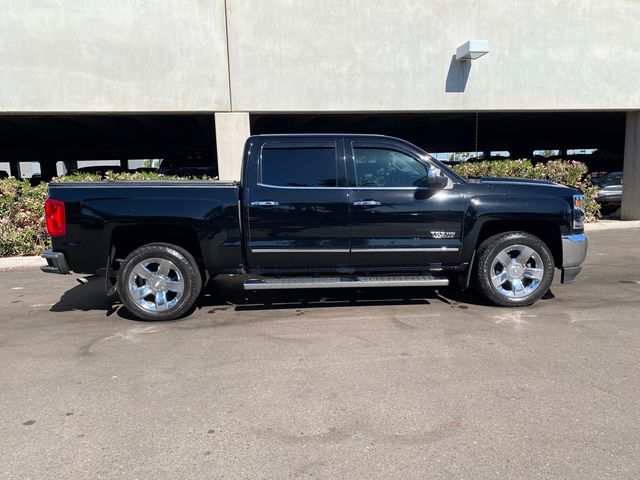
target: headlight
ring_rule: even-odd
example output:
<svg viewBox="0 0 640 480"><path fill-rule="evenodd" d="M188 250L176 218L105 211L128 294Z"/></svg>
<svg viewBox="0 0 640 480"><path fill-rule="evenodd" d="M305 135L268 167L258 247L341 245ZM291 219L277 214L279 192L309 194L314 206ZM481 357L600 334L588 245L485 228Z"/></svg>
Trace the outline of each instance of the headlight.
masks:
<svg viewBox="0 0 640 480"><path fill-rule="evenodd" d="M584 195L573 195L573 229L575 230L584 228L585 209L584 206Z"/></svg>

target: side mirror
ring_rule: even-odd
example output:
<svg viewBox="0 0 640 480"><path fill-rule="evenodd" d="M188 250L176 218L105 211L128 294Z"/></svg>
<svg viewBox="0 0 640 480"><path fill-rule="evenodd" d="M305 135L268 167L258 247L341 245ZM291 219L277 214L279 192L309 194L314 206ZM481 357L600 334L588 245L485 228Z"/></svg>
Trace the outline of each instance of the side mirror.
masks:
<svg viewBox="0 0 640 480"><path fill-rule="evenodd" d="M424 199L428 198L437 192L445 188L448 184L448 177L441 175L430 175L424 178L419 182L415 185L417 189L415 193L415 199Z"/></svg>
<svg viewBox="0 0 640 480"><path fill-rule="evenodd" d="M430 171L428 176L423 177L414 183L413 186L419 189L438 190L445 188L448 184L448 178L445 176L440 174L439 171Z"/></svg>
<svg viewBox="0 0 640 480"><path fill-rule="evenodd" d="M438 190L445 188L448 184L448 178L445 176L441 175L437 175L435 176L429 176L428 183L429 187L433 189Z"/></svg>

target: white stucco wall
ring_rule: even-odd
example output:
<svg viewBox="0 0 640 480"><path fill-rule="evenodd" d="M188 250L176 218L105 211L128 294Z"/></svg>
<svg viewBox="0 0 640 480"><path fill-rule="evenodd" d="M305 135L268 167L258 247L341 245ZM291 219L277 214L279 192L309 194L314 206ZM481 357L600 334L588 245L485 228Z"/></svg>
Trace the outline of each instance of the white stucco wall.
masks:
<svg viewBox="0 0 640 480"><path fill-rule="evenodd" d="M312 1L286 0L229 0L228 13L233 109L249 111L486 110L630 109L640 108L640 1L632 0L429 0L334 0ZM464 93L445 91L452 58L459 45L470 39L486 39L490 42L491 53L473 62ZM460 79L455 71L450 85Z"/></svg>
<svg viewBox="0 0 640 480"><path fill-rule="evenodd" d="M1 0L0 8L0 112L155 111L227 110L229 106L224 0Z"/></svg>
<svg viewBox="0 0 640 480"><path fill-rule="evenodd" d="M227 0L230 73L227 67L227 43L224 0L0 0L0 113L17 112L247 111L251 112L304 111L370 111L551 110L640 109L640 0ZM468 39L486 39L490 42L491 53L473 62L464 90L460 92L460 65L451 61L457 47ZM229 75L231 79L231 103L229 96Z"/></svg>

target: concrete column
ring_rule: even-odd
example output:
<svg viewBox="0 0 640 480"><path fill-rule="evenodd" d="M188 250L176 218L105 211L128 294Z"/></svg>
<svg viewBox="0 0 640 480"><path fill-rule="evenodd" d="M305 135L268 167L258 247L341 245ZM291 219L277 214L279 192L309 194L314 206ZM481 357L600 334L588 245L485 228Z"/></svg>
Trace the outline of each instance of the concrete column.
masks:
<svg viewBox="0 0 640 480"><path fill-rule="evenodd" d="M76 170L77 170L78 166L78 162L75 160L67 160L63 162L64 166L64 170L63 173L65 174L71 171Z"/></svg>
<svg viewBox="0 0 640 480"><path fill-rule="evenodd" d="M40 161L40 165L41 175L43 180L49 182L52 178L57 176L56 163L55 161Z"/></svg>
<svg viewBox="0 0 640 480"><path fill-rule="evenodd" d="M627 112L626 117L625 147L624 150L624 164L623 195L621 213L622 220L640 220L640 112L636 111L634 112Z"/></svg>
<svg viewBox="0 0 640 480"><path fill-rule="evenodd" d="M235 112L231 113L215 113L215 124L216 134L217 156L219 178L222 180L240 180L241 168L245 141L250 135L250 122L249 113L243 112Z"/></svg>
<svg viewBox="0 0 640 480"><path fill-rule="evenodd" d="M20 162L18 161L11 161L9 162L10 168L10 175L18 179L18 178L22 178L20 168Z"/></svg>

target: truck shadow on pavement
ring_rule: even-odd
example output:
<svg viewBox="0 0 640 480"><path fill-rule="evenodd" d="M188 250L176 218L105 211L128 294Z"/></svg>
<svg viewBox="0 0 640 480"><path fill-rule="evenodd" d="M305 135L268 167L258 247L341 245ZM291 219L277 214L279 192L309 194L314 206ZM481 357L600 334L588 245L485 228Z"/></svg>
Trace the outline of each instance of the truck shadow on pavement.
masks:
<svg viewBox="0 0 640 480"><path fill-rule="evenodd" d="M104 282L104 278L95 276L86 277L87 283L80 283L64 293L57 302L50 309L51 312L85 311L104 310L108 317L117 310L119 305L114 305L114 298L105 296Z"/></svg>
<svg viewBox="0 0 640 480"><path fill-rule="evenodd" d="M185 318L198 310L203 310L213 307L208 313L231 308L238 312L260 310L278 310L306 308L367 307L386 305L444 304L463 309L468 309L470 305L487 306L487 302L473 291L462 292L453 288L443 288L439 289L416 287L400 288L396 287L364 289L329 289L245 291L242 286L245 276L218 277L208 281L195 307L187 314ZM91 276L86 278L86 283L80 283L63 294L58 302L51 307L51 312L87 311L104 310L107 317L116 313L124 319L137 320L120 302L117 296L105 297L103 277Z"/></svg>

